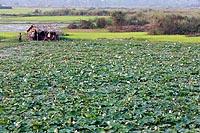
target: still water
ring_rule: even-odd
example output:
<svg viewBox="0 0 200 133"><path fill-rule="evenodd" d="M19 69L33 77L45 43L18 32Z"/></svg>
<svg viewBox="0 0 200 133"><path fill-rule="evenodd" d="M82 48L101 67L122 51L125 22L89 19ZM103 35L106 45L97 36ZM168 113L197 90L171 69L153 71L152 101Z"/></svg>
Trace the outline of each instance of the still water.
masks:
<svg viewBox="0 0 200 133"><path fill-rule="evenodd" d="M5 24L0 24L0 32L26 32L28 29L32 24L7 24L3 23ZM63 28L61 27L65 27L68 25L66 24L57 24L58 27ZM52 24L47 24L50 25Z"/></svg>

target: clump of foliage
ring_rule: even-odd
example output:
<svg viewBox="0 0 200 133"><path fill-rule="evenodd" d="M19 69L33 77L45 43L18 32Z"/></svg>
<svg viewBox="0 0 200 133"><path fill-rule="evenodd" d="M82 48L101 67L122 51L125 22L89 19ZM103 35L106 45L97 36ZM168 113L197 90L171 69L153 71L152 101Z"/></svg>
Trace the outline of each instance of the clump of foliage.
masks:
<svg viewBox="0 0 200 133"><path fill-rule="evenodd" d="M95 20L81 20L79 23L75 22L72 23L68 25L68 28L71 29L88 29L101 28L105 28L110 25L113 25L110 23L112 23L109 19L103 18L98 18Z"/></svg>
<svg viewBox="0 0 200 133"><path fill-rule="evenodd" d="M0 49L0 124L1 132L98 132L199 132L200 121L199 110L199 78L199 44L194 44L154 43L147 43L123 41L72 41L64 43L30 43L14 47L9 47Z"/></svg>
<svg viewBox="0 0 200 133"><path fill-rule="evenodd" d="M151 34L181 34L185 35L190 34L195 34L200 33L200 20L199 18L191 17L184 17L180 15L166 15L168 16L164 16L156 18L155 21L154 28L153 28L148 32Z"/></svg>
<svg viewBox="0 0 200 133"><path fill-rule="evenodd" d="M107 20L104 18L100 18L96 19L96 27L99 28L105 28L107 25Z"/></svg>
<svg viewBox="0 0 200 133"><path fill-rule="evenodd" d="M40 15L42 12L43 11L39 9L35 9L33 12L34 15Z"/></svg>
<svg viewBox="0 0 200 133"><path fill-rule="evenodd" d="M81 20L80 25L79 24L80 29L94 29L95 27L95 26L91 20L86 21L88 20Z"/></svg>
<svg viewBox="0 0 200 133"><path fill-rule="evenodd" d="M128 14L124 12L119 11L115 11L111 16L112 16L113 24L113 26L109 26L108 29L109 31L114 32L142 32L147 31L151 28L150 24L148 27L147 24L149 24L149 20L148 22L145 17L144 18L143 14L139 13L134 15L128 16Z"/></svg>
<svg viewBox="0 0 200 133"><path fill-rule="evenodd" d="M150 23L148 22L150 21L143 19L145 18L139 18L136 16L131 16L129 17L128 17L126 21L126 25L130 25L143 26Z"/></svg>
<svg viewBox="0 0 200 133"><path fill-rule="evenodd" d="M67 27L70 29L77 29L78 27L78 25L77 24L73 22L74 23L69 24Z"/></svg>
<svg viewBox="0 0 200 133"><path fill-rule="evenodd" d="M92 29L96 28L96 27L92 20L81 20L80 23L76 24L78 23L74 22L68 25L68 28L71 29Z"/></svg>
<svg viewBox="0 0 200 133"><path fill-rule="evenodd" d="M113 21L113 25L117 28L115 29L120 29L125 23L126 17L126 13L125 13L121 11L116 11L112 13L111 16Z"/></svg>

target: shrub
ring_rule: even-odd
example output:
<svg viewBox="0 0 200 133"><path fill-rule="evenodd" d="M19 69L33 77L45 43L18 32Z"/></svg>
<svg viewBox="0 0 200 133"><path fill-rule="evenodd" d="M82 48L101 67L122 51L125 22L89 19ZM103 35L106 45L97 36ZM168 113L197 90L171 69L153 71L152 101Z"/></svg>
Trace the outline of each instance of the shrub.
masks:
<svg viewBox="0 0 200 133"><path fill-rule="evenodd" d="M35 9L33 12L34 15L39 15L43 12L39 9Z"/></svg>
<svg viewBox="0 0 200 133"><path fill-rule="evenodd" d="M132 25L143 26L147 24L149 24L149 22L148 21L144 19L138 18L135 16L131 16L133 17L129 17L126 21L127 26L128 25Z"/></svg>
<svg viewBox="0 0 200 133"><path fill-rule="evenodd" d="M126 13L125 13L121 11L116 11L111 14L111 15L113 22L114 26L116 26L116 29L121 29L125 22L126 18Z"/></svg>
<svg viewBox="0 0 200 133"><path fill-rule="evenodd" d="M180 16L181 15L166 15L168 16L160 17L156 19L155 20L154 28L149 31L149 34L184 34L182 35L193 34L200 33L200 19L192 17L192 18Z"/></svg>
<svg viewBox="0 0 200 133"><path fill-rule="evenodd" d="M96 19L96 24L97 28L105 28L107 24L107 22L105 18L100 18Z"/></svg>
<svg viewBox="0 0 200 133"><path fill-rule="evenodd" d="M73 23L72 23L68 25L68 28L71 29L77 29L78 28L77 24Z"/></svg>
<svg viewBox="0 0 200 133"><path fill-rule="evenodd" d="M95 26L91 20L85 21L87 20L81 20L79 28L82 29L94 29L95 27Z"/></svg>

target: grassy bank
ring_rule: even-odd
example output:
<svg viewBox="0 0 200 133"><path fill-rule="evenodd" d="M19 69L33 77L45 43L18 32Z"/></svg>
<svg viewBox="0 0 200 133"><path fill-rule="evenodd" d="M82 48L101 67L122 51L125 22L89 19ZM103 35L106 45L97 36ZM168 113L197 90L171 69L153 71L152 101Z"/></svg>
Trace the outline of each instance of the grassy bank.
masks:
<svg viewBox="0 0 200 133"><path fill-rule="evenodd" d="M12 46L18 45L18 38L19 32L0 32L0 48ZM27 41L27 37L26 33L22 33L22 41L25 42Z"/></svg>
<svg viewBox="0 0 200 133"><path fill-rule="evenodd" d="M112 33L108 32L105 30L75 30L75 32L71 30L72 31L67 32L67 30L64 30L64 33L70 35L68 36L61 36L59 37L63 40L87 40L106 39L122 39L140 41L159 42L173 42L192 43L200 43L200 37L187 37L183 35L149 35L145 32L134 32L116 33ZM19 33L15 32L0 32L0 44L5 43L14 43L18 42L17 38ZM23 33L23 41L27 41L26 34L27 33Z"/></svg>
<svg viewBox="0 0 200 133"><path fill-rule="evenodd" d="M119 38L126 39L130 39L138 41L147 41L164 42L178 42L195 43L200 43L200 37L187 37L184 35L149 35L145 32L134 32L116 33L112 33L103 31L93 32L88 32L84 31L86 32L65 32L69 34L69 36L63 38L72 39L84 39L88 40L93 39L91 40L98 39L121 39Z"/></svg>
<svg viewBox="0 0 200 133"><path fill-rule="evenodd" d="M15 43L19 40L18 39L19 32L0 32L0 42L11 42ZM22 36L24 41L27 40L27 36L25 32L22 32Z"/></svg>

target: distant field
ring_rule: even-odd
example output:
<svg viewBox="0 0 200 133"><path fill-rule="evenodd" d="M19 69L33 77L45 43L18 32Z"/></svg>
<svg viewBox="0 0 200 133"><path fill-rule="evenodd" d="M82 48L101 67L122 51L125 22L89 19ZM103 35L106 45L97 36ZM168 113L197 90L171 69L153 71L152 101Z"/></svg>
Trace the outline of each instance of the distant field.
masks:
<svg viewBox="0 0 200 133"><path fill-rule="evenodd" d="M46 11L50 11L58 9L62 9L60 8L14 8L12 9L0 9L0 15L3 14L17 14L15 15L22 14L31 14L32 13L37 9L41 10L42 12Z"/></svg>
<svg viewBox="0 0 200 133"><path fill-rule="evenodd" d="M25 22L29 23L27 22L53 22L66 23L75 21L84 20L91 20L89 19L93 20L97 18L100 18L105 17L103 18L107 17L106 18L109 16L35 16L31 17L18 17L2 18L1 17L0 22Z"/></svg>

